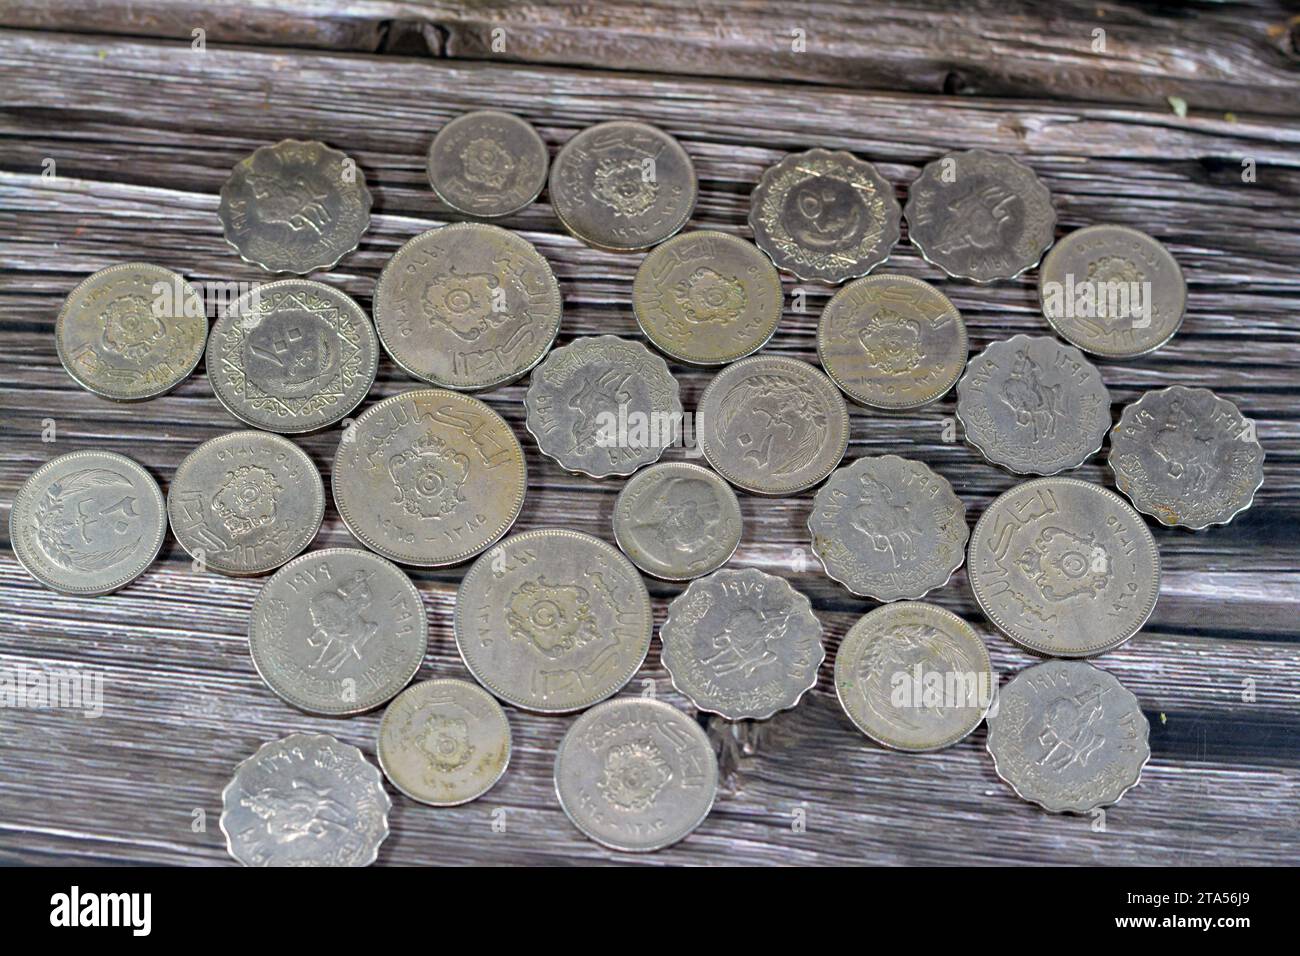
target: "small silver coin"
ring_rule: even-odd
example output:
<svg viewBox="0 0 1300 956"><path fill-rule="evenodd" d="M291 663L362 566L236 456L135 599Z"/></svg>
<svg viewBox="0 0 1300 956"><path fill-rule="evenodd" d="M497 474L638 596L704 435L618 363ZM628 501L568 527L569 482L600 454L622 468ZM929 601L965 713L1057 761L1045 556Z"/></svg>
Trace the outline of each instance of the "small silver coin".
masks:
<svg viewBox="0 0 1300 956"><path fill-rule="evenodd" d="M495 110L481 110L458 116L441 128L428 149L427 170L430 184L441 201L458 212L484 218L501 217L520 210L535 201L546 181L549 159L547 147L535 130L528 122L515 115Z"/></svg>
<svg viewBox="0 0 1300 956"><path fill-rule="evenodd" d="M713 471L691 463L665 462L653 465L631 478L616 498L612 530L619 547L643 572L664 580L679 581L692 579L716 570L730 559L741 541L743 523L739 503L730 486Z"/></svg>
<svg viewBox="0 0 1300 956"><path fill-rule="evenodd" d="M1139 782L1142 769L1150 759L1149 725L1134 694L1122 686L1114 676L1084 661L1049 661L1022 670L999 691L996 709L988 715L987 746L998 774L1020 797L1053 812L1087 813L1097 808L1112 805Z"/></svg>
<svg viewBox="0 0 1300 956"><path fill-rule="evenodd" d="M848 466L838 469L816 494L808 523L813 549L829 576L858 596L868 596L882 602L920 598L933 589L944 586L964 561L968 534L965 508L947 480L922 463L892 455L859 458Z"/></svg>
<svg viewBox="0 0 1300 956"><path fill-rule="evenodd" d="M716 755L708 738L696 721L666 703L649 699L623 698L595 706L575 720L557 750L554 772L556 792L562 809L577 828L594 841L613 849L630 852L651 852L681 841L707 818L716 797L718 772Z"/></svg>
<svg viewBox="0 0 1300 956"><path fill-rule="evenodd" d="M333 716L361 713L382 705L402 690L417 672L427 649L427 618L420 594L404 573L388 561L361 549L331 548L307 553L288 563L267 581L253 604L249 621L249 648L255 668L269 688L289 704L308 713Z"/></svg>
<svg viewBox="0 0 1300 956"><path fill-rule="evenodd" d="M201 444L180 463L167 492L167 511L173 535L189 555L205 568L231 575L255 575L274 570L301 552L314 538L321 525L325 503L323 482L312 460L291 440L267 432L247 430L224 434Z"/></svg>
<svg viewBox="0 0 1300 956"><path fill-rule="evenodd" d="M926 165L911 186L905 210L910 240L925 259L951 276L981 283L1013 278L1037 265L1054 240L1056 217L1050 193L1032 169L1009 156L979 149L951 153Z"/></svg>
<svg viewBox="0 0 1300 956"><path fill-rule="evenodd" d="M71 595L97 595L110 593L133 581L151 565L161 549L167 525L164 499L155 480L137 462L119 454L101 451L76 451L51 459L25 480L15 496L10 514L9 536L15 557L28 573L46 587Z"/></svg>
<svg viewBox="0 0 1300 956"><path fill-rule="evenodd" d="M1153 516L1163 524L1199 530L1226 523L1250 506L1263 480L1264 451L1256 436L1254 422L1244 417L1234 404L1206 389L1174 386L1145 392L1140 399L1126 407L1112 433L1108 462L1119 488L1141 512Z"/></svg>
<svg viewBox="0 0 1300 956"><path fill-rule="evenodd" d="M1022 334L991 345L972 360L957 386L957 418L962 424L966 440L989 461L1017 474L1053 475L1079 466L1100 449L1111 424L1110 395L1097 369L1076 349L1048 336L1031 337Z"/></svg>
<svg viewBox="0 0 1300 956"><path fill-rule="evenodd" d="M816 684L818 671L825 657L821 624L812 612L810 600L782 578L751 568L740 570L724 569L692 582L683 593L672 601L660 630L662 661L675 687L699 708L732 720L769 718L779 711L791 708Z"/></svg>
<svg viewBox="0 0 1300 956"><path fill-rule="evenodd" d="M262 745L254 754L240 763L222 795L223 808L219 823L232 858L247 866L368 866L376 860L379 847L389 834L388 813L392 806L378 770L364 758L361 751L328 735L296 734Z"/></svg>
<svg viewBox="0 0 1300 956"><path fill-rule="evenodd" d="M564 713L583 709L614 694L628 682L642 664L650 646L653 624L649 595L640 573L616 548L590 535L562 529L542 529L513 535L485 553L470 568L458 589L453 628L459 653L473 676L498 698L523 709L544 713Z"/></svg>

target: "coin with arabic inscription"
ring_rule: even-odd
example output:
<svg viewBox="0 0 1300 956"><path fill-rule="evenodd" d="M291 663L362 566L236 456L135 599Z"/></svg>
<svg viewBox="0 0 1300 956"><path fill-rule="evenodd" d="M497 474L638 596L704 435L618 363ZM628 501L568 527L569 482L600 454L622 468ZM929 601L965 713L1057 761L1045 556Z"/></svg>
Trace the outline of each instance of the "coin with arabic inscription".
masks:
<svg viewBox="0 0 1300 956"><path fill-rule="evenodd" d="M549 162L548 149L533 127L519 116L495 110L481 110L460 115L441 128L428 149L427 172L432 188L442 201L458 212L484 218L501 217L520 210L535 200L545 184Z"/></svg>
<svg viewBox="0 0 1300 956"><path fill-rule="evenodd" d="M620 549L644 572L664 580L683 581L709 573L724 565L736 551L742 537L742 518L739 503L730 486L713 471L688 462L663 462L649 467L630 479L619 494L614 505L613 532Z"/></svg>

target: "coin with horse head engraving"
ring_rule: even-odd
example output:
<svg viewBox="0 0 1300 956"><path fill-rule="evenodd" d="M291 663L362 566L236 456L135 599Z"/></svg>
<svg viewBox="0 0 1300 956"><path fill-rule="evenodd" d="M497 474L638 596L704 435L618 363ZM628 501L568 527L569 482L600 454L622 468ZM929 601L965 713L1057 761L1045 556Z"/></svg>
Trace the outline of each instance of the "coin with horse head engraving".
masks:
<svg viewBox="0 0 1300 956"><path fill-rule="evenodd" d="M615 501L613 525L615 539L622 551L644 572L665 580L684 581L712 572L727 562L738 547L743 532L740 505L730 486L713 471L687 462L661 462L642 471L629 480Z"/></svg>
<svg viewBox="0 0 1300 956"><path fill-rule="evenodd" d="M432 188L442 201L458 212L484 218L501 217L520 210L536 199L546 181L549 159L546 145L528 122L515 115L495 110L480 110L458 116L441 128L428 149L427 172Z"/></svg>

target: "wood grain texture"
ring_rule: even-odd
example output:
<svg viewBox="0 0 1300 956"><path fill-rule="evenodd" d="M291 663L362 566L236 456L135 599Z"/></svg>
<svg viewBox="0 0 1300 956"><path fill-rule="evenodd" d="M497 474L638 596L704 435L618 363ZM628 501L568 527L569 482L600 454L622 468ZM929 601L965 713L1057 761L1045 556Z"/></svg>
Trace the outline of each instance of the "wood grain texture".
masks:
<svg viewBox="0 0 1300 956"><path fill-rule="evenodd" d="M745 64L736 44L771 28L766 16L741 3L716 38L716 80L677 53L642 63L633 56L688 10L665 3L636 18L629 7L394 4L217 4L237 49L94 34L100 30L183 37L187 3L71 5L0 2L0 21L82 32L0 31L0 494L5 522L15 488L42 461L73 448L103 447L135 456L163 483L196 443L239 426L218 405L201 371L166 398L132 406L107 403L77 388L58 363L51 331L62 297L90 270L144 258L203 281L263 279L225 246L215 212L217 191L234 162L260 144L286 136L317 137L356 156L376 197L374 221L359 250L323 277L368 305L379 270L403 240L451 218L424 181L423 152L439 125L465 109L493 105L525 115L554 149L587 123L623 115L656 123L678 137L694 158L702 189L693 224L744 234L749 192L764 168L788 151L821 144L874 159L904 196L921 165L948 149L981 146L1013 152L1033 165L1053 192L1063 231L1097 221L1133 224L1167 243L1190 280L1189 318L1171 345L1142 360L1101 365L1118 408L1147 388L1178 382L1211 386L1258 421L1267 478L1254 507L1227 527L1197 534L1155 529L1165 570L1160 602L1144 633L1100 661L1138 695L1152 723L1153 759L1139 787L1107 814L1104 833L1087 818L1050 816L1019 800L994 775L981 730L951 750L921 757L887 753L869 744L837 709L827 663L819 687L796 709L759 725L706 721L723 757L724 791L712 815L689 840L636 863L1074 862L1148 864L1293 861L1300 846L1300 648L1295 624L1300 608L1300 424L1296 412L1300 124L1278 104L1296 101L1295 68L1242 55L1239 38L1280 16L1268 5L1180 18L1174 31L1128 10L1137 40L1173 44L1198 35L1219 73L1177 67L1236 87L1236 121L1195 112L1183 120L1142 96L1115 93L1079 74L1068 89L995 87L1022 99L943 94L917 65L894 61L895 80L810 75L769 56ZM0 862L228 862L216 825L220 792L236 763L263 742L295 731L328 731L372 754L378 714L337 721L298 715L261 685L246 652L246 615L261 582L198 574L170 538L153 570L111 598L64 598L43 590L0 552L0 667L75 667L104 675L105 715L92 721L68 712L0 709ZM630 862L583 839L560 813L551 785L551 755L571 720L510 712L516 753L505 779L481 801L443 812L397 799L381 863ZM628 301L638 257L594 252L563 233L545 198L502 223L533 241L553 265L566 298L562 340L603 331L637 337ZM805 528L811 496L770 500L741 496L747 534L732 564L782 573L814 600L830 650L869 607L817 571ZM914 414L855 412L849 457L891 451L924 460L952 481L973 516L1016 481L943 435L952 397ZM514 63L471 61L451 25L435 58L392 55L372 25L397 16L438 24L498 21L591 31L584 56L558 45ZM887 268L935 283L963 310L975 349L1019 331L1044 334L1033 276L984 288L942 279L903 241ZM608 538L616 483L566 475L524 436L532 484L518 530L561 524ZM465 676L449 628L460 568L412 573L431 615L431 651L420 676ZM1034 38L1065 29L1077 9L1032 24L1026 8L1001 5L981 22L1005 35L1008 53L984 59L986 71L1011 70L1017 56L1051 59ZM930 598L976 624L1003 674L1032 662L984 623L961 572ZM815 322L830 290L805 285L806 311L789 308L769 350L815 361ZM878 41L855 6L818 5L821 22L864 57ZM484 396L522 436L522 382ZM685 708L660 667L657 644L628 694L652 679L661 696ZM339 433L334 429L300 440L326 476ZM416 386L384 357L372 401ZM315 547L355 544L331 507ZM710 376L674 365L690 409ZM658 622L680 587L650 581ZM939 64L953 47L938 30L923 40ZM1073 474L1101 483L1109 477L1097 457ZM901 4L888 14L905 21L927 5ZM1241 159L1256 161L1258 181L1242 183ZM58 441L41 442L42 423L54 420ZM191 829L195 809L206 811L206 832ZM653 75L589 67L655 68Z"/></svg>

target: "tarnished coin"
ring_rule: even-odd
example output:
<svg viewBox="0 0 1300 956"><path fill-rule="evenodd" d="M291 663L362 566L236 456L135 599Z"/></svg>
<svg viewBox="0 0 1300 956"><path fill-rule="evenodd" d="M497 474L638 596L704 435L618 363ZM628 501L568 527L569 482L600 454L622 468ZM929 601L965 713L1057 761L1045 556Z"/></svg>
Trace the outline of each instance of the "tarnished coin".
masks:
<svg viewBox="0 0 1300 956"><path fill-rule="evenodd" d="M155 480L137 462L117 453L101 451L76 451L52 459L27 478L15 495L10 514L10 542L17 561L42 585L67 594L94 595L110 593L131 582L148 568L161 550L167 523L164 499Z"/></svg>
<svg viewBox="0 0 1300 956"><path fill-rule="evenodd" d="M659 350L679 361L696 365L720 365L742 358L760 349L773 335L783 315L783 294L779 273L754 245L733 235L710 230L699 230L676 236L652 250L641 263L634 280L632 302L639 327Z"/></svg>
<svg viewBox="0 0 1300 956"><path fill-rule="evenodd" d="M878 275L856 280L837 292L822 312L817 339L820 362L830 377L850 399L862 405L887 410L915 409L930 403L947 393L960 376L968 356L967 334L961 315L948 298L927 283L906 276Z"/></svg>
<svg viewBox="0 0 1300 956"><path fill-rule="evenodd" d="M224 790L220 824L230 855L246 866L368 866L376 860L379 847L389 834L388 815L391 805L378 770L355 748L327 735L296 734L265 744L237 767L233 778Z"/></svg>
<svg viewBox="0 0 1300 956"><path fill-rule="evenodd" d="M377 757L386 777L399 790L415 801L435 806L455 806L475 800L492 788L505 772L511 753L511 731L506 715L494 698L481 688L464 680L436 679L415 684L398 695L386 709L378 733Z"/></svg>
<svg viewBox="0 0 1300 956"><path fill-rule="evenodd" d="M1087 352L1106 358L1127 358L1146 354L1166 343L1179 329L1185 314L1187 291L1184 276L1176 260L1158 241L1138 230L1116 225L1096 225L1076 230L1063 237L1045 258L1039 273L1039 292L1044 316L1057 334Z"/></svg>
<svg viewBox="0 0 1300 956"><path fill-rule="evenodd" d="M611 120L577 132L559 151L549 175L549 194L554 211L564 227L577 238L594 247L617 252L647 249L679 232L691 216L697 197L696 175L690 157L675 139L654 126L638 122Z"/></svg>
<svg viewBox="0 0 1300 956"><path fill-rule="evenodd" d="M836 284L865 275L887 260L900 237L901 210L891 185L872 164L843 151L817 149L790 155L766 170L752 193L748 220L757 244L779 268L801 279Z"/></svg>
<svg viewBox="0 0 1300 956"><path fill-rule="evenodd" d="M999 691L996 711L988 715L987 746L998 774L1020 797L1053 812L1085 813L1114 803L1139 782L1142 769L1150 758L1149 725L1134 694L1122 686L1114 676L1084 661L1049 661L1022 670Z"/></svg>
<svg viewBox="0 0 1300 956"><path fill-rule="evenodd" d="M655 460L679 438L683 413L678 386L665 361L640 343L609 335L580 338L552 352L533 374L525 396L526 426L541 450L567 470L596 478L630 474Z"/></svg>
<svg viewBox="0 0 1300 956"><path fill-rule="evenodd" d="M1012 278L1036 266L1053 241L1056 216L1049 191L1030 168L1007 155L976 149L951 153L926 165L911 185L905 209L910 239L924 258L951 276L981 283Z"/></svg>
<svg viewBox="0 0 1300 956"><path fill-rule="evenodd" d="M1078 350L1051 337L1018 335L992 344L972 360L958 384L956 411L967 441L989 461L1018 474L1052 475L1078 466L1100 449L1110 425L1110 396L1098 370Z"/></svg>
<svg viewBox="0 0 1300 956"><path fill-rule="evenodd" d="M720 371L705 389L698 406L696 432L698 444L710 465L733 485L760 495L789 495L819 484L839 463L848 447L849 414L842 394L822 372L803 361L775 356L754 356L735 363Z"/></svg>
<svg viewBox="0 0 1300 956"><path fill-rule="evenodd" d="M372 405L344 432L334 458L331 482L335 504L349 531L370 549L401 564L434 567L458 563L476 555L504 535L521 512L526 490L526 467L522 447L504 419L484 403L471 397L440 389L424 389L399 394Z"/></svg>
<svg viewBox="0 0 1300 956"><path fill-rule="evenodd" d="M274 570L301 552L314 538L321 525L325 503L323 482L312 460L290 440L264 431L245 430L222 435L201 444L181 462L167 492L167 510L171 529L179 544L203 567L229 575L255 575Z"/></svg>
<svg viewBox="0 0 1300 956"><path fill-rule="evenodd" d="M522 209L536 199L546 181L549 159L546 145L528 122L513 114L492 110L482 110L461 115L448 122L436 135L428 151L427 172L433 190L446 205L464 214L487 218L504 216Z"/></svg>
<svg viewBox="0 0 1300 956"><path fill-rule="evenodd" d="M742 570L723 569L693 582L671 603L660 631L662 659L675 687L700 709L718 714L730 720L769 718L779 711L793 707L816 684L818 671L825 657L821 624L812 612L810 600L783 579L749 567Z"/></svg>
<svg viewBox="0 0 1300 956"><path fill-rule="evenodd" d="M729 485L711 470L687 462L665 462L651 466L630 479L619 494L614 507L613 532L620 549L643 571L663 580L684 581L709 573L724 565L736 551L742 537L742 518L739 502Z"/></svg>
<svg viewBox="0 0 1300 956"><path fill-rule="evenodd" d="M1136 634L1150 616L1159 594L1160 562L1155 542L1143 519L1114 492L1074 478L1040 478L1020 485L994 499L977 523L969 543L967 573L975 597L986 616L1007 636L1032 652L1052 657L1089 657L1117 647Z"/></svg>
<svg viewBox="0 0 1300 956"><path fill-rule="evenodd" d="M462 658L473 676L497 697L516 706L540 713L562 713L584 709L618 691L631 679L648 652L653 629L648 590L636 568L613 546L579 531L542 529L513 535L484 554L465 575L457 595L454 619L455 639Z"/></svg>
<svg viewBox="0 0 1300 956"><path fill-rule="evenodd" d="M853 592L882 602L918 598L945 584L964 561L968 534L965 508L947 480L921 462L890 455L860 458L835 472L816 494L808 522L813 548L829 576Z"/></svg>
<svg viewBox="0 0 1300 956"><path fill-rule="evenodd" d="M407 576L390 562L361 549L331 548L307 553L286 564L269 579L253 603L249 623L249 647L254 665L267 686L289 704L309 713L336 716L366 712L384 703L404 688L419 669L427 647L427 618L420 595Z"/></svg>
<svg viewBox="0 0 1300 956"><path fill-rule="evenodd" d="M1153 516L1163 524L1199 530L1226 523L1250 506L1263 480L1264 451L1256 436L1254 422L1244 417L1233 403L1206 389L1176 386L1148 392L1125 408L1112 434L1108 461L1118 487L1141 512Z"/></svg>
<svg viewBox="0 0 1300 956"><path fill-rule="evenodd" d="M835 684L838 698L847 715L866 736L888 748L914 752L939 750L959 742L974 730L988 711L998 686L984 641L966 621L944 608L921 602L897 602L876 608L859 619L842 641L835 660Z"/></svg>
<svg viewBox="0 0 1300 956"><path fill-rule="evenodd" d="M387 263L378 281L372 306L381 343L396 363L412 375L441 387L463 390L482 390L513 381L527 372L547 353L561 325L561 293L548 263L527 240L494 225L463 222L430 230L406 242Z"/></svg>
<svg viewBox="0 0 1300 956"><path fill-rule="evenodd" d="M716 757L708 737L696 722L666 702L637 698L622 698L596 706L579 717L566 734L556 754L554 773L557 796L564 812L579 830L600 844L622 851L647 852L666 847L683 839L707 818L716 797L718 772Z"/></svg>
<svg viewBox="0 0 1300 956"><path fill-rule="evenodd" d="M130 263L102 269L80 282L68 296L56 319L55 334L57 351L64 368L79 385L100 396L119 401L142 400L165 394L190 376L203 354L208 328L202 297L181 275L158 266L142 263Z"/></svg>
<svg viewBox="0 0 1300 956"><path fill-rule="evenodd" d="M260 148L237 164L221 190L219 212L226 240L244 260L273 272L289 272L301 275L332 268L344 255L355 250L370 223L371 195L354 159L317 141L286 140Z"/></svg>
<svg viewBox="0 0 1300 956"><path fill-rule="evenodd" d="M373 326L362 308L346 294L312 280L286 279L259 285L232 303L214 324L206 351L206 371L215 395L233 416L256 427L289 435L313 431L338 422L355 409L368 393L376 375L379 345Z"/></svg>

